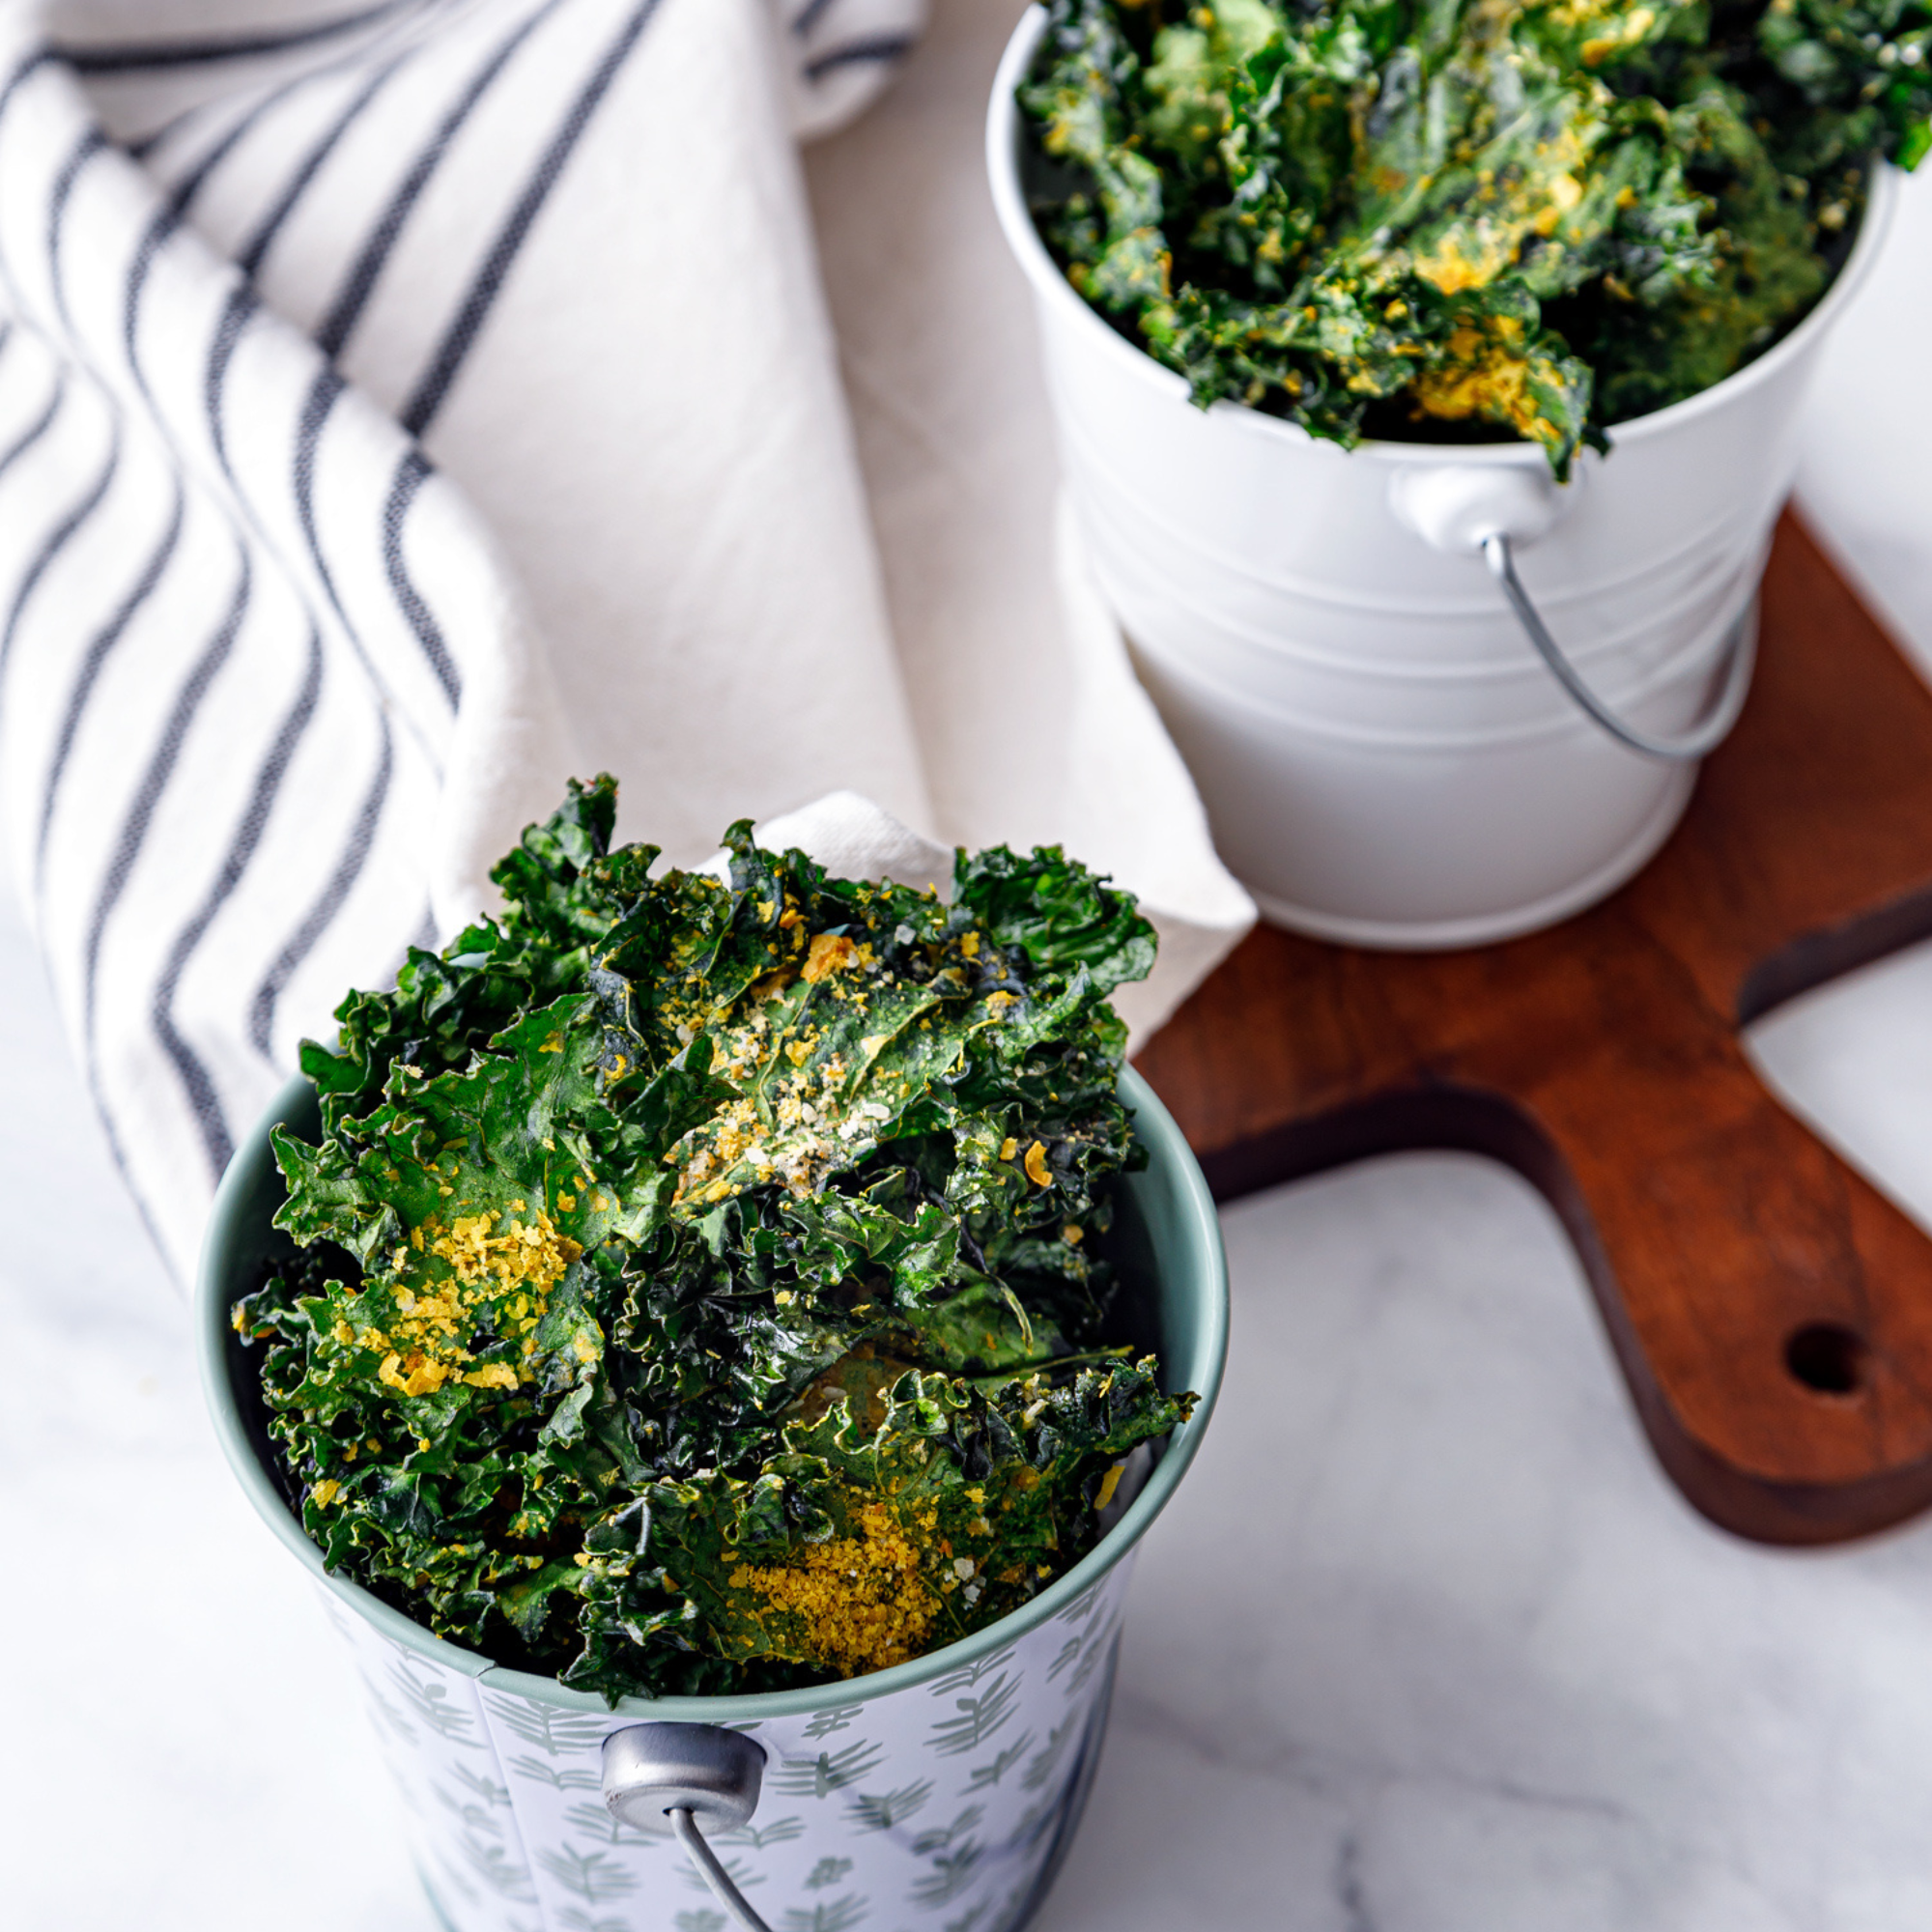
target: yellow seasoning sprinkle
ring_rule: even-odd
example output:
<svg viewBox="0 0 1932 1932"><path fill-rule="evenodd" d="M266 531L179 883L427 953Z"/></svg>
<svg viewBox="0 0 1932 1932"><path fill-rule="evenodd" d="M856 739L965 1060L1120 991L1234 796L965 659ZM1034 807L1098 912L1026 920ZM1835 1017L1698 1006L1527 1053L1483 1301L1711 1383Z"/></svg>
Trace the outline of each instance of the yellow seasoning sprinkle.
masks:
<svg viewBox="0 0 1932 1932"><path fill-rule="evenodd" d="M1023 1164L1027 1176L1036 1185L1043 1188L1051 1184L1051 1176L1047 1167L1043 1143L1036 1140L1028 1150Z"/></svg>
<svg viewBox="0 0 1932 1932"><path fill-rule="evenodd" d="M330 1478L315 1485L311 1492L313 1498L319 1506L326 1507L331 1504L340 1491L340 1484Z"/></svg>
<svg viewBox="0 0 1932 1932"><path fill-rule="evenodd" d="M807 1658L848 1677L902 1662L921 1652L940 1611L940 1599L922 1575L923 1548L936 1526L936 1513L928 1508L914 1519L917 1542L883 1504L868 1503L857 1512L858 1536L835 1537L820 1545L807 1546L796 1562L783 1566L736 1565L729 1574L731 1588L755 1593L780 1614L798 1621L793 1639Z"/></svg>
<svg viewBox="0 0 1932 1932"><path fill-rule="evenodd" d="M1118 1489L1126 1465L1122 1463L1114 1465L1107 1471L1095 1495L1094 1507L1096 1511L1108 1508Z"/></svg>
<svg viewBox="0 0 1932 1932"><path fill-rule="evenodd" d="M1017 1151L1018 1144L1015 1138L1009 1136L1003 1141L999 1152L999 1159L1003 1161L1010 1161Z"/></svg>
<svg viewBox="0 0 1932 1932"><path fill-rule="evenodd" d="M801 970L801 977L809 983L816 983L853 965L858 960L858 948L849 937L821 932L812 937L806 962Z"/></svg>

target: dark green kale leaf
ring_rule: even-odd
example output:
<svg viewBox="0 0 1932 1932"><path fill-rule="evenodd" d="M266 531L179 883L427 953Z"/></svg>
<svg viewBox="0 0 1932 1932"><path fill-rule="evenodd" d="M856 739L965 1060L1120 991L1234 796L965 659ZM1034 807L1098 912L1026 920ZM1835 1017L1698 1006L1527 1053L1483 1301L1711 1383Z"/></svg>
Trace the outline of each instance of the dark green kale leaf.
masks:
<svg viewBox="0 0 1932 1932"><path fill-rule="evenodd" d="M1039 229L1086 298L1188 381L1197 403L1232 397L1350 444L1363 434L1454 438L1495 426L1544 445L1557 476L1609 424L1680 399L1724 377L1800 319L1829 280L1828 256L1862 210L1864 171L1876 156L1914 166L1932 138L1932 0L1762 0L1714 9L1701 0L1050 0L1046 29L1019 101L1036 138L1029 193Z"/></svg>
<svg viewBox="0 0 1932 1932"><path fill-rule="evenodd" d="M658 856L655 847L636 846L609 851L616 802L615 782L605 776L586 787L572 781L565 804L545 825L527 827L519 845L490 874L506 896L501 914L469 928L440 955L412 948L392 993L351 993L337 1013L340 1035L334 1050L304 1042L301 1066L323 1097L325 1126L332 1131L343 1120L366 1114L379 1104L392 1066L400 1061L429 1075L464 1065L519 1013L582 983L592 942L607 932Z"/></svg>
<svg viewBox="0 0 1932 1932"><path fill-rule="evenodd" d="M1188 1404L1160 1393L1150 1362L1122 1361L1062 1378L1006 1378L990 1391L940 1375L907 1369L873 1398L870 1413L856 1417L842 1397L812 1419L787 1423L755 1473L737 1477L715 1470L655 1485L590 1533L584 1591L612 1634L594 1640L566 1677L593 1689L616 1688L635 1667L627 1645L691 1662L692 1682L707 1681L704 1654L732 1664L806 1666L840 1677L897 1662L961 1636L1019 1605L1091 1546L1117 1470L1139 1443L1184 1421Z"/></svg>
<svg viewBox="0 0 1932 1932"><path fill-rule="evenodd" d="M307 1045L303 1064L325 1095L322 1143L274 1137L290 1198L277 1218L303 1253L237 1306L237 1327L261 1342L271 1433L308 1530L331 1562L450 1636L615 1695L774 1687L880 1666L974 1629L1022 1603L1089 1548L1108 1472L1188 1412L1107 1337L1109 1184L1141 1155L1116 1090L1125 1036L1105 996L1151 967L1153 936L1129 900L1055 849L959 856L952 903L905 888L833 880L802 855L762 852L743 823L727 834L729 876L652 870L653 847L610 848L615 787L582 786L496 870L507 903L437 956L413 953L392 995L352 994L336 1049Z"/></svg>

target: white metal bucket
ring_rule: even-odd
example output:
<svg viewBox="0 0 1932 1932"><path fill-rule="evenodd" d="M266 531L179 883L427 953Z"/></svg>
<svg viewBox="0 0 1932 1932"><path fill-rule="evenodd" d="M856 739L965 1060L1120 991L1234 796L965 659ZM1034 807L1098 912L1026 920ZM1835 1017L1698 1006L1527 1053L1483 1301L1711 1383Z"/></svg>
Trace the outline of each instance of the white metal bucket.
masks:
<svg viewBox="0 0 1932 1932"><path fill-rule="evenodd" d="M1121 336L1072 290L1035 231L1019 180L1022 127L1013 98L1046 20L1035 6L1015 29L995 82L986 129L989 175L1001 227L1033 290L1063 467L1099 585L1123 624L1139 671L1196 778L1222 855L1273 921L1327 938L1381 947L1482 944L1551 923L1603 896L1636 870L1666 838L1689 800L1696 765L1648 758L1606 736L1550 674L1484 565L1478 539L1492 529L1511 537L1526 587L1586 685L1642 733L1684 734L1712 705L1735 656L1751 648L1757 580L1797 460L1797 417L1825 332L1869 269L1892 205L1890 170L1879 169L1852 256L1818 307L1779 345L1708 392L1612 430L1609 460L1585 451L1572 485L1557 489L1539 446L1364 443L1350 452L1237 404L1194 408L1184 381Z"/></svg>
<svg viewBox="0 0 1932 1932"><path fill-rule="evenodd" d="M1082 1814L1105 1733L1126 1590L1139 1540L1175 1490L1206 1429L1220 1379L1227 1340L1227 1280L1213 1201L1179 1130L1139 1075L1124 1069L1121 1084L1151 1162L1120 1179L1114 1248L1137 1331L1159 1350L1164 1373L1202 1398L1094 1549L1027 1605L955 1644L883 1671L812 1689L738 1696L602 1700L442 1641L354 1581L328 1573L280 1491L261 1426L258 1372L233 1333L228 1311L279 1243L270 1220L283 1194L268 1137L276 1122L312 1134L318 1122L313 1089L294 1081L236 1155L217 1196L196 1293L201 1374L224 1454L264 1521L321 1586L326 1611L351 1650L395 1779L426 1889L450 1932L724 1932L727 1923L665 1819L640 1832L607 1806L606 1738L668 1722L748 1732L763 1754L762 1787L748 1822L711 1837L729 1876L777 1932L970 1926L977 1932L1017 1932L1040 1903Z"/></svg>

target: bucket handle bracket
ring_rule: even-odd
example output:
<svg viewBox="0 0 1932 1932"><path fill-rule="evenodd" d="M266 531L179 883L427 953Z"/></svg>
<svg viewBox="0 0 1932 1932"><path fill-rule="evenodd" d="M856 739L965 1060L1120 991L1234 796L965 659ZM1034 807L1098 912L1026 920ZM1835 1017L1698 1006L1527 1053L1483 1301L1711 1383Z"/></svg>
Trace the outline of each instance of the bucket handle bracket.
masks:
<svg viewBox="0 0 1932 1932"><path fill-rule="evenodd" d="M747 1932L771 1932L769 1927L748 1902L705 1838L699 1820L725 1831L748 1823L757 1806L765 1759L764 1748L744 1734L712 1724L656 1722L628 1726L606 1737L602 1751L602 1786L607 1806L616 1820L641 1830L661 1829L666 1818L697 1871L727 1913Z"/></svg>

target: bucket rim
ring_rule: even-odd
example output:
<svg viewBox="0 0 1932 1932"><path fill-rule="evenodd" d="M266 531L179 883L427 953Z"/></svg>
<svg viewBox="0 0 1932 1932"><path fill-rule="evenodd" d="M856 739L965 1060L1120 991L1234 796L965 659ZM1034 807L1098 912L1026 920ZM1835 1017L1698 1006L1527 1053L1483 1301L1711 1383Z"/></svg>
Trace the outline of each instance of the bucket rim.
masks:
<svg viewBox="0 0 1932 1932"><path fill-rule="evenodd" d="M1037 298L1084 329L1091 342L1146 383L1181 401L1187 400L1187 381L1122 335L1073 290L1044 245L1019 191L1016 153L1020 126L1015 92L1047 23L1045 9L1034 0L1014 26L995 76L985 123L985 159L995 214L1010 251ZM1653 440L1719 410L1764 383L1804 355L1867 278L1896 206L1897 170L1889 160L1873 167L1857 241L1843 266L1811 309L1777 343L1718 383L1673 404L1606 428L1610 446ZM1350 448L1312 434L1299 425L1224 398L1210 405L1205 414L1247 433L1285 440L1296 447L1390 464L1547 467L1544 446L1527 440L1445 444L1365 438Z"/></svg>
<svg viewBox="0 0 1932 1932"><path fill-rule="evenodd" d="M571 1712L608 1717L744 1725L813 1714L831 1702L865 1705L926 1684L989 1658L1060 1614L1094 1588L1133 1552L1191 1464L1220 1394L1227 1352L1230 1305L1226 1262L1212 1194L1179 1128L1142 1075L1123 1065L1119 1089L1151 1157L1148 1173L1164 1172L1173 1182L1176 1226L1184 1266L1202 1282L1193 1336L1199 1398L1191 1419L1173 1432L1142 1489L1118 1521L1079 1562L1028 1604L965 1638L882 1671L778 1692L654 1698L630 1694L613 1705L600 1693L572 1689L556 1679L501 1666L482 1654L439 1637L347 1577L330 1574L256 1451L235 1397L230 1371L230 1306L248 1231L258 1225L264 1197L278 1182L269 1140L272 1130L311 1103L314 1087L300 1074L287 1082L232 1158L217 1190L199 1261L192 1306L197 1365L216 1439L237 1481L269 1529L332 1598L405 1650L498 1691Z"/></svg>
<svg viewBox="0 0 1932 1932"><path fill-rule="evenodd" d="M1165 509L1151 503L1092 454L1084 422L1065 419L1060 426L1065 447L1079 473L1073 493L1083 526L1112 530L1120 543L1131 543L1130 525L1136 520L1175 550L1190 552L1219 577L1236 579L1247 592L1322 607L1348 620L1420 622L1438 627L1494 616L1494 597L1374 594L1255 564L1177 525ZM1770 513L1751 506L1747 513L1731 510L1692 529L1692 533L1628 573L1534 587L1546 612L1587 608L1692 571L1693 583L1728 568L1738 554L1758 554L1761 568ZM1376 664L1404 678L1409 675L1410 660L1342 656L1332 661L1365 676ZM1532 579L1541 566L1537 548L1524 548L1523 574ZM1294 656L1321 657L1318 647L1277 643L1275 647ZM1695 588L1677 591L1677 604L1665 606L1665 615L1697 599ZM1573 481L1587 474L1579 463ZM1471 670L1489 661L1470 660Z"/></svg>

